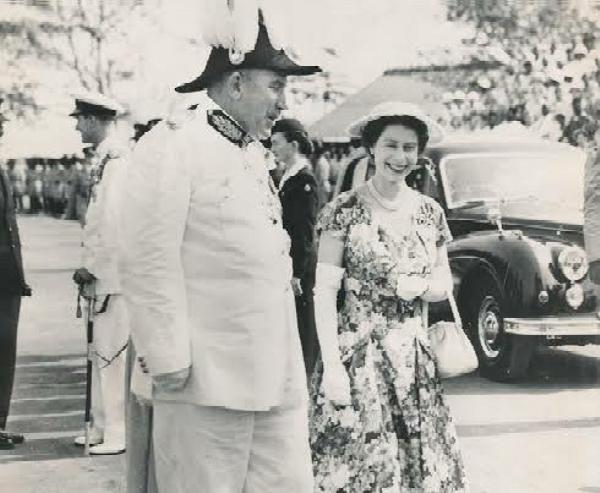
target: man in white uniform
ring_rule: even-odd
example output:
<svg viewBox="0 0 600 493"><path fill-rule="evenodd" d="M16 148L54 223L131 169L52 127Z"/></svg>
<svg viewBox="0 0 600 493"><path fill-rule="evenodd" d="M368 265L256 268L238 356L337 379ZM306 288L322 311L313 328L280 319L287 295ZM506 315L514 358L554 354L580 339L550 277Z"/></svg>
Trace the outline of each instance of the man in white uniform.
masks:
<svg viewBox="0 0 600 493"><path fill-rule="evenodd" d="M92 407L93 425L90 436L90 454L95 455L119 454L125 451L125 372L126 350L129 333L126 311L121 289L121 281L118 267L120 199L123 173L127 164L128 149L126 143L117 140L115 124L116 118L124 111L118 103L100 94L89 94L75 99L76 110L70 115L77 118L77 129L81 134L83 143L95 146L95 157L89 203L86 214L83 238L84 249L82 267L75 272L73 279L81 287L86 296L95 296L94 351L92 385ZM86 439L82 436L75 438L76 445L83 445Z"/></svg>
<svg viewBox="0 0 600 493"><path fill-rule="evenodd" d="M288 75L308 75L321 70L316 66L298 66L285 53L272 47L265 27L261 24L255 48L241 57L222 48L213 48L203 73L196 79L175 89L183 93L207 90L198 97L198 104L176 123L160 122L134 149L128 180L135 183L124 205L124 280L134 344L154 381L154 449L158 486L161 493L229 492L312 493L312 472L308 440L307 389L295 313L289 240L283 228L277 192L269 176L265 149L259 141L269 137L272 125L286 107L284 92Z"/></svg>

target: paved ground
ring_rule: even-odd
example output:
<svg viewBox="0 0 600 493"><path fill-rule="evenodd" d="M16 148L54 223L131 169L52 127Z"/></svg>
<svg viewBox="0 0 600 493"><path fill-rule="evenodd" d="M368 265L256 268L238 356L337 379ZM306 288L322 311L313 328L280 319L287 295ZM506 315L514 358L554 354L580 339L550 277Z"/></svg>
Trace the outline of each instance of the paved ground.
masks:
<svg viewBox="0 0 600 493"><path fill-rule="evenodd" d="M83 423L84 361L84 335L81 323L75 319L75 291L70 280L72 270L79 263L79 224L40 217L24 217L20 219L28 279L34 290L34 297L24 302L20 328L17 379L9 427L27 433L27 442L13 451L0 452L0 492L38 493L116 493L122 491L123 456L104 458L86 458L71 442ZM537 355L532 372L526 381L515 385L493 383L473 375L446 382L447 393L457 424L474 493L542 493L600 492L600 349L595 347L544 350Z"/></svg>

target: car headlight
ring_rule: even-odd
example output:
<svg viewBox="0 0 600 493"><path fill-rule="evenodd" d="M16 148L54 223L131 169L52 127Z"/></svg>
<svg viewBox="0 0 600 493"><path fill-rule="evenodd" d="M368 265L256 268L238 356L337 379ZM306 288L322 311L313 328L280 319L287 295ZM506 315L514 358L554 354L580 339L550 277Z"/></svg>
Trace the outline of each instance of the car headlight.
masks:
<svg viewBox="0 0 600 493"><path fill-rule="evenodd" d="M582 305L584 301L584 291L580 284L574 284L567 289L565 293L565 297L567 302L570 307L574 309L578 309Z"/></svg>
<svg viewBox="0 0 600 493"><path fill-rule="evenodd" d="M571 282L579 281L584 278L588 271L588 263L585 251L579 247L573 246L563 248L558 257L558 264L564 276Z"/></svg>

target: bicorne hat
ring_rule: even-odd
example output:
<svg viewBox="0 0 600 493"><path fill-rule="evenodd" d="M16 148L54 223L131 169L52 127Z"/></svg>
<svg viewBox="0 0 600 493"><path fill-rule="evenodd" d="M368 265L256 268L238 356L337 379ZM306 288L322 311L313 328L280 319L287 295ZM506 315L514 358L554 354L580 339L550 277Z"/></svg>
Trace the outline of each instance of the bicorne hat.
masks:
<svg viewBox="0 0 600 493"><path fill-rule="evenodd" d="M256 44L253 50L245 54L233 52L221 46L213 47L203 71L200 76L190 82L177 86L174 90L180 93L190 93L204 90L222 74L240 69L261 69L270 70L283 75L309 75L322 71L319 66L300 65L296 63L287 55L283 49L277 50L272 45L265 25L260 22Z"/></svg>

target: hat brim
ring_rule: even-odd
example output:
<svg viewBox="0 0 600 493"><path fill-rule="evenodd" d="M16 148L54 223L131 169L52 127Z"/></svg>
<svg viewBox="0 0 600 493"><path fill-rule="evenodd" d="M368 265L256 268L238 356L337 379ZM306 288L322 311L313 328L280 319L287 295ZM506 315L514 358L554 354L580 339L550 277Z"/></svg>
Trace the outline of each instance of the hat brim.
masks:
<svg viewBox="0 0 600 493"><path fill-rule="evenodd" d="M174 90L179 93L189 93L203 91L208 87L220 76L228 72L232 72L238 70L255 68L274 72L284 76L305 76L314 74L323 71L319 66L303 66L299 65L295 67L282 68L274 67L255 67L235 66L231 65L219 71L210 70L210 72L206 70L197 78L189 82L177 86Z"/></svg>
<svg viewBox="0 0 600 493"><path fill-rule="evenodd" d="M433 120L425 115L416 114L407 112L405 113L401 112L393 113L385 114L368 115L358 120L349 126L347 132L352 138L362 138L362 135L367 125L382 118L389 117L395 117L408 116L420 121L427 126L429 136L428 145L436 144L440 142L444 139L445 133L442 127Z"/></svg>

